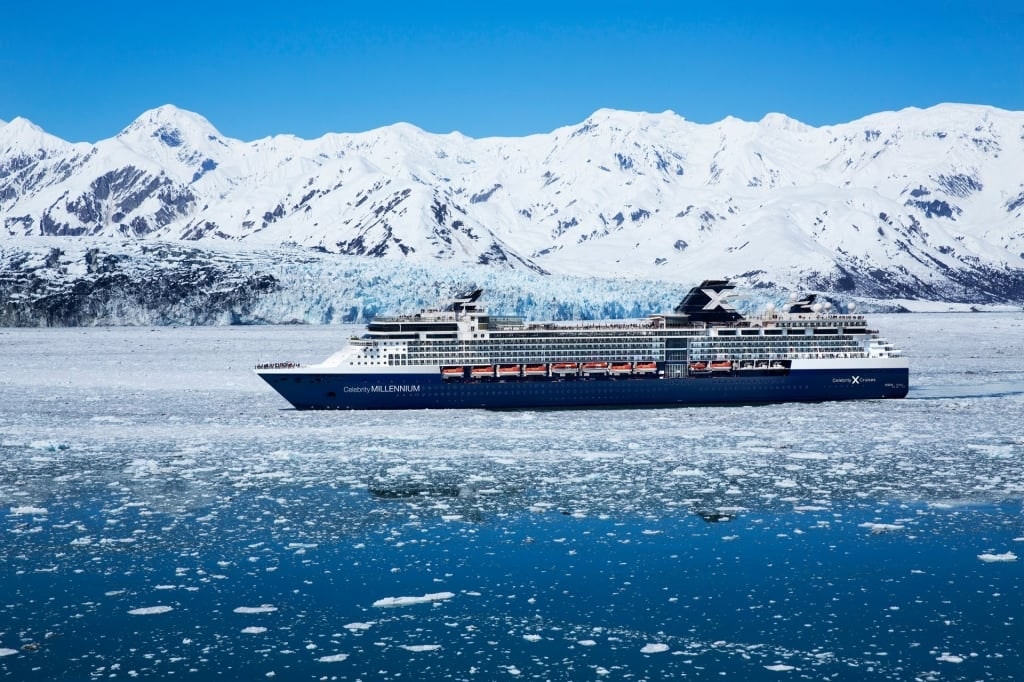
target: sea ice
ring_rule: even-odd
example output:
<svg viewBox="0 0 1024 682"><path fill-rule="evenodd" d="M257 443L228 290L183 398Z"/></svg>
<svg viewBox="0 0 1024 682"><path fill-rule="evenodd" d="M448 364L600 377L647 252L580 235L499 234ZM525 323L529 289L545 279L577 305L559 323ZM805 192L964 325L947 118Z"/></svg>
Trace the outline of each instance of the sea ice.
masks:
<svg viewBox="0 0 1024 682"><path fill-rule="evenodd" d="M978 558L984 562L1012 562L1017 560L1017 555L1010 551L1000 554L984 553L978 555Z"/></svg>
<svg viewBox="0 0 1024 682"><path fill-rule="evenodd" d="M424 652L437 650L443 648L438 644L428 644L424 645L400 645L400 648L413 652Z"/></svg>
<svg viewBox="0 0 1024 682"><path fill-rule="evenodd" d="M870 530L872 534L879 534L903 530L905 526L897 524L891 524L866 522L859 525L859 527L871 529Z"/></svg>
<svg viewBox="0 0 1024 682"><path fill-rule="evenodd" d="M641 649L641 653L648 654L660 653L668 651L670 647L666 644L662 643L648 643Z"/></svg>
<svg viewBox="0 0 1024 682"><path fill-rule="evenodd" d="M15 516L20 515L44 515L48 514L48 510L45 508L29 506L10 507L10 514Z"/></svg>
<svg viewBox="0 0 1024 682"><path fill-rule="evenodd" d="M342 662L348 658L348 654L334 654L321 657L316 660L319 662L325 663L329 663Z"/></svg>
<svg viewBox="0 0 1024 682"><path fill-rule="evenodd" d="M794 670L794 666L787 665L783 664L776 664L772 665L768 665L764 666L766 670L777 672L784 672Z"/></svg>
<svg viewBox="0 0 1024 682"><path fill-rule="evenodd" d="M944 662L953 663L961 663L964 661L963 657L946 653L944 653L935 660Z"/></svg>
<svg viewBox="0 0 1024 682"><path fill-rule="evenodd" d="M348 630L353 631L367 630L371 628L375 623L375 621L368 622L355 622L344 625L343 627Z"/></svg>
<svg viewBox="0 0 1024 682"><path fill-rule="evenodd" d="M255 626L252 626L241 629L241 633L246 634L261 634L267 631L267 628L263 627Z"/></svg>
<svg viewBox="0 0 1024 682"><path fill-rule="evenodd" d="M127 611L131 615L156 615L166 613L172 611L174 607L163 605L157 605L159 606L143 607L134 609Z"/></svg>
<svg viewBox="0 0 1024 682"><path fill-rule="evenodd" d="M417 597L410 596L404 597L387 597L373 602L372 606L380 608L389 608L420 604L450 599L456 596L451 592L441 592L437 593L432 593Z"/></svg>
<svg viewBox="0 0 1024 682"><path fill-rule="evenodd" d="M277 611L277 607L265 604L258 607L238 607L234 609L234 613L243 614L255 614L268 613Z"/></svg>
<svg viewBox="0 0 1024 682"><path fill-rule="evenodd" d="M8 648L0 648L0 657L3 657L17 654L18 652L17 650Z"/></svg>

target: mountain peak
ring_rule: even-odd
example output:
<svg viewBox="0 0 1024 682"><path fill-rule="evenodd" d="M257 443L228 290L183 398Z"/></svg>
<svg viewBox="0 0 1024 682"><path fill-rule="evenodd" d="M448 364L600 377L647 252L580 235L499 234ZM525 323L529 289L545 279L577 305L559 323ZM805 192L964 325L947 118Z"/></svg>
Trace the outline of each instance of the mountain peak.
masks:
<svg viewBox="0 0 1024 682"><path fill-rule="evenodd" d="M23 152L52 151L64 151L73 146L69 143L48 133L36 124L25 118L19 116L4 124L0 121L0 152L9 153L15 148Z"/></svg>
<svg viewBox="0 0 1024 682"><path fill-rule="evenodd" d="M810 126L790 117L780 113L771 112L766 114L759 123L763 127L779 130L794 131L801 131L810 129Z"/></svg>
<svg viewBox="0 0 1024 682"><path fill-rule="evenodd" d="M221 134L206 118L196 113L182 109L170 104L166 104L146 111L116 136L123 140L127 138L152 138L164 146L170 148L179 147L187 143L196 144L202 140L221 141Z"/></svg>

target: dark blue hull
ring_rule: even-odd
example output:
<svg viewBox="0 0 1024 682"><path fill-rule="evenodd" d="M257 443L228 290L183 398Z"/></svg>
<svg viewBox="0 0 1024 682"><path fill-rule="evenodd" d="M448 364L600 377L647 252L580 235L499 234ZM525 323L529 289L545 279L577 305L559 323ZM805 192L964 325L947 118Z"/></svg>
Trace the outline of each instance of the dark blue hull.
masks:
<svg viewBox="0 0 1024 682"><path fill-rule="evenodd" d="M265 380L297 409L460 409L471 408L504 409L661 406L743 404L895 398L905 398L908 388L908 370L904 368L859 369L854 372L839 369L790 371L779 373L713 375L681 378L664 378L659 376L539 378L489 379L474 381L446 381L436 374L403 374L367 375L297 372L260 373Z"/></svg>

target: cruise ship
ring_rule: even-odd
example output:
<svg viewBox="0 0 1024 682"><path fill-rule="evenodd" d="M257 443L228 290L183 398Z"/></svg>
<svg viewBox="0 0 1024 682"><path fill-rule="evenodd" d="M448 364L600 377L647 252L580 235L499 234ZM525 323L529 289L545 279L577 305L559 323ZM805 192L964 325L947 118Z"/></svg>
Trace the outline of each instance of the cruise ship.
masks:
<svg viewBox="0 0 1024 682"><path fill-rule="evenodd" d="M439 409L462 408L511 409L706 405L901 398L908 392L909 363L904 355L869 326L863 314L837 314L811 296L755 316L743 316L730 302L735 287L727 280L707 280L690 290L674 311L637 320L530 322L520 317L490 315L480 303L482 289L456 296L440 308L407 315L373 318L362 336L351 338L345 347L318 365L281 362L257 365L256 373L297 409Z"/></svg>

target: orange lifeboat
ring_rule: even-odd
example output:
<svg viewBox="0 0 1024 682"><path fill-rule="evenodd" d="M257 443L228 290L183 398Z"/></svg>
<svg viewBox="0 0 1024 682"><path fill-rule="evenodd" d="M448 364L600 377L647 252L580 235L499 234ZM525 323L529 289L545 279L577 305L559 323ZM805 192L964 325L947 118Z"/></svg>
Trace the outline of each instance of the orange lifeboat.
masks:
<svg viewBox="0 0 1024 682"><path fill-rule="evenodd" d="M613 374L628 374L632 372L632 365L629 363L612 363L609 371Z"/></svg>
<svg viewBox="0 0 1024 682"><path fill-rule="evenodd" d="M525 367L524 374L527 376L546 376L547 372L547 365L543 364L537 365L528 365Z"/></svg>
<svg viewBox="0 0 1024 682"><path fill-rule="evenodd" d="M731 371L732 367L732 361L713 361L711 364L712 371Z"/></svg>
<svg viewBox="0 0 1024 682"><path fill-rule="evenodd" d="M652 373L656 372L657 366L655 362L637 362L634 371L639 374L648 373Z"/></svg>
<svg viewBox="0 0 1024 682"><path fill-rule="evenodd" d="M441 371L442 377L445 379L460 378L464 376L464 371L462 367L443 367Z"/></svg>
<svg viewBox="0 0 1024 682"><path fill-rule="evenodd" d="M520 372L520 365L499 365L497 371L498 377L504 377L519 376Z"/></svg>
<svg viewBox="0 0 1024 682"><path fill-rule="evenodd" d="M587 374L596 373L607 373L609 369L609 362L587 362L582 364L582 371Z"/></svg>
<svg viewBox="0 0 1024 682"><path fill-rule="evenodd" d="M552 373L559 374L569 374L576 373L578 367L577 363L562 362L560 363L553 363L551 366Z"/></svg>
<svg viewBox="0 0 1024 682"><path fill-rule="evenodd" d="M708 371L708 364L702 361L698 361L690 364L689 368L691 372L704 372Z"/></svg>
<svg viewBox="0 0 1024 682"><path fill-rule="evenodd" d="M471 371L471 376L476 378L495 377L495 371L494 366L474 366Z"/></svg>

